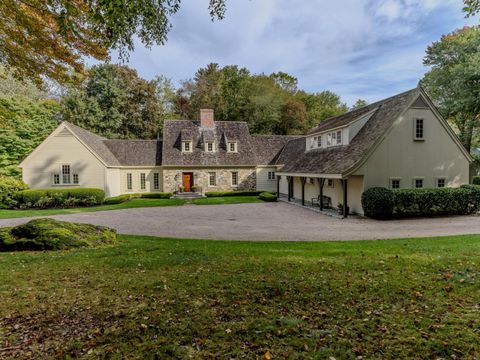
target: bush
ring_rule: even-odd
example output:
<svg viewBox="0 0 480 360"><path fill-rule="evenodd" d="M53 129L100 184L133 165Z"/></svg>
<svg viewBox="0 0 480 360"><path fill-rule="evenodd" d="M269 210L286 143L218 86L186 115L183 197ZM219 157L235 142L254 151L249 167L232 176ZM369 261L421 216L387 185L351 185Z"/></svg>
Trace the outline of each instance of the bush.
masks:
<svg viewBox="0 0 480 360"><path fill-rule="evenodd" d="M225 191L221 192L207 192L204 194L208 197L217 197L236 196L258 196L264 191Z"/></svg>
<svg viewBox="0 0 480 360"><path fill-rule="evenodd" d="M391 190L385 188L379 187L375 187L367 190L362 194L361 200L365 215L366 216L376 219L388 219L392 217L393 211L393 195Z"/></svg>
<svg viewBox="0 0 480 360"><path fill-rule="evenodd" d="M277 201L277 197L275 194L268 192L263 192L259 195L259 199L260 199L266 202L275 202Z"/></svg>
<svg viewBox="0 0 480 360"><path fill-rule="evenodd" d="M472 184L475 185L480 185L480 176L474 176L472 179Z"/></svg>
<svg viewBox="0 0 480 360"><path fill-rule="evenodd" d="M163 192L153 192L149 193L143 193L141 194L141 198L160 199L167 199L171 198L172 194L173 193Z"/></svg>
<svg viewBox="0 0 480 360"><path fill-rule="evenodd" d="M50 250L62 250L81 247L88 247L115 244L117 235L115 230L104 227L85 224L78 224L50 219L35 219L25 224L11 228L4 228L0 229L0 251Z"/></svg>
<svg viewBox="0 0 480 360"><path fill-rule="evenodd" d="M0 208L9 208L14 207L16 203L15 200L15 194L20 191L27 189L28 187L24 182L16 178L0 175Z"/></svg>
<svg viewBox="0 0 480 360"><path fill-rule="evenodd" d="M105 194L103 190L90 188L78 188L74 189L57 189L35 190L26 190L18 192L15 197L18 207L23 208L53 208L64 207L87 206L99 205L104 202Z"/></svg>
<svg viewBox="0 0 480 360"><path fill-rule="evenodd" d="M130 200L131 199L130 194L123 194L125 195L121 195L114 197L112 197L105 199L104 204L108 205L119 204L123 203Z"/></svg>
<svg viewBox="0 0 480 360"><path fill-rule="evenodd" d="M469 190L470 194L469 195L469 213L475 213L480 211L480 186L478 185L462 185L461 188Z"/></svg>

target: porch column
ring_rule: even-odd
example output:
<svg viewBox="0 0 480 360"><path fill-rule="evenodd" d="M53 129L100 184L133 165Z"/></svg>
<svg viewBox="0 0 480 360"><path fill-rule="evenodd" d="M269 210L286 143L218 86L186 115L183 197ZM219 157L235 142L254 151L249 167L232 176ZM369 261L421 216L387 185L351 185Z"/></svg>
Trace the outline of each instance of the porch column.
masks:
<svg viewBox="0 0 480 360"><path fill-rule="evenodd" d="M305 189L306 177L301 177L302 193L301 192L302 199L301 197L302 205L303 206L305 206Z"/></svg>
<svg viewBox="0 0 480 360"><path fill-rule="evenodd" d="M277 175L277 198L280 198L280 186L281 176L279 175Z"/></svg>
<svg viewBox="0 0 480 360"><path fill-rule="evenodd" d="M343 191L343 218L347 218L348 212L347 213L348 203L348 196L347 192L348 186L348 180L346 179L342 179L344 180L341 180Z"/></svg>
<svg viewBox="0 0 480 360"><path fill-rule="evenodd" d="M319 203L320 211L323 211L323 190L325 182L325 178L320 178L318 179L319 183L319 195L320 193Z"/></svg>
<svg viewBox="0 0 480 360"><path fill-rule="evenodd" d="M290 202L292 197L291 188L292 177L291 176L287 176L288 192L288 201Z"/></svg>

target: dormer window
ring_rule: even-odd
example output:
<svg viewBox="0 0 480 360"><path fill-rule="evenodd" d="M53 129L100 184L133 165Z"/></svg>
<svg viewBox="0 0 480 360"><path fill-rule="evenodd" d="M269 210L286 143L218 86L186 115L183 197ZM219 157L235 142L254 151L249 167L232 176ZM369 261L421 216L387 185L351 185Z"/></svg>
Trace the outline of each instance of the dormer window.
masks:
<svg viewBox="0 0 480 360"><path fill-rule="evenodd" d="M183 141L182 144L182 152L192 152L192 142L190 141Z"/></svg>
<svg viewBox="0 0 480 360"><path fill-rule="evenodd" d="M322 137L320 134L317 138L317 147L320 148L322 147Z"/></svg>
<svg viewBox="0 0 480 360"><path fill-rule="evenodd" d="M237 143L235 142L228 142L227 145L227 151L230 152L237 152Z"/></svg>
<svg viewBox="0 0 480 360"><path fill-rule="evenodd" d="M215 146L214 142L206 142L205 145L205 151L208 152L215 152Z"/></svg>
<svg viewBox="0 0 480 360"><path fill-rule="evenodd" d="M336 141L337 145L341 145L342 143L342 131L340 130L338 131L337 132L336 137Z"/></svg>

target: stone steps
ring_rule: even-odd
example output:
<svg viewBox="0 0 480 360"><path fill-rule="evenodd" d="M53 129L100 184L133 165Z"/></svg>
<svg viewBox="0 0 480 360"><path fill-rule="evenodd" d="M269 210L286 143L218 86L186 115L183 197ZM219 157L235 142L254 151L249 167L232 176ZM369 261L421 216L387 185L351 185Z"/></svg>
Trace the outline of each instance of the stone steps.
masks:
<svg viewBox="0 0 480 360"><path fill-rule="evenodd" d="M202 198L205 197L201 194L192 192L184 192L182 193L177 193L173 195L173 198L188 199Z"/></svg>

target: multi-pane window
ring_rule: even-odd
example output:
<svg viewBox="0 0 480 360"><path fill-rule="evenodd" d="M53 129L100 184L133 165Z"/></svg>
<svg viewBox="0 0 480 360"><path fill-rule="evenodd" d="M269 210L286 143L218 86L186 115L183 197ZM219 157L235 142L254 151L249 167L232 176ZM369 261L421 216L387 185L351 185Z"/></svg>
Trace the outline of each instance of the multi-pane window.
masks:
<svg viewBox="0 0 480 360"><path fill-rule="evenodd" d="M340 130L338 131L337 132L336 137L337 141L337 145L341 145L342 143L342 131Z"/></svg>
<svg viewBox="0 0 480 360"><path fill-rule="evenodd" d="M60 174L57 173L53 175L53 184L55 185L59 185L60 183Z"/></svg>
<svg viewBox="0 0 480 360"><path fill-rule="evenodd" d="M141 173L140 176L140 186L141 190L145 190L146 188L146 175L145 173Z"/></svg>
<svg viewBox="0 0 480 360"><path fill-rule="evenodd" d="M322 147L322 137L321 135L317 137L317 147L320 148Z"/></svg>
<svg viewBox="0 0 480 360"><path fill-rule="evenodd" d="M185 152L190 152L192 151L191 142L189 141L186 141L182 142L182 151Z"/></svg>
<svg viewBox="0 0 480 360"><path fill-rule="evenodd" d="M229 142L227 146L228 152L237 152L237 143L235 142Z"/></svg>
<svg viewBox="0 0 480 360"><path fill-rule="evenodd" d="M65 184L70 184L70 165L62 165L62 183Z"/></svg>
<svg viewBox="0 0 480 360"><path fill-rule="evenodd" d="M269 171L268 174L268 180L275 180L275 172L273 171Z"/></svg>
<svg viewBox="0 0 480 360"><path fill-rule="evenodd" d="M159 190L159 173L154 173L153 176L153 182L154 190Z"/></svg>
<svg viewBox="0 0 480 360"><path fill-rule="evenodd" d="M77 174L73 174L73 184L74 184L78 185L79 183L79 175Z"/></svg>
<svg viewBox="0 0 480 360"><path fill-rule="evenodd" d="M437 178L437 188L444 188L446 185L446 179L444 178Z"/></svg>
<svg viewBox="0 0 480 360"><path fill-rule="evenodd" d="M327 187L334 187L334 183L333 179L327 179Z"/></svg>
<svg viewBox="0 0 480 360"><path fill-rule="evenodd" d="M238 186L238 172L234 171L236 172L232 172L231 174L232 178L231 176L231 182L232 186Z"/></svg>
<svg viewBox="0 0 480 360"><path fill-rule="evenodd" d="M126 174L127 178L127 190L132 190L132 174L130 173L128 173Z"/></svg>
<svg viewBox="0 0 480 360"><path fill-rule="evenodd" d="M415 139L418 140L423 140L424 138L424 119L418 118L416 119L415 120Z"/></svg>
<svg viewBox="0 0 480 360"><path fill-rule="evenodd" d="M209 152L214 152L214 143L212 142L207 142L206 145L206 151Z"/></svg>
<svg viewBox="0 0 480 360"><path fill-rule="evenodd" d="M422 179L415 179L414 182L414 187L417 188L423 188L424 182L424 180Z"/></svg>
<svg viewBox="0 0 480 360"><path fill-rule="evenodd" d="M391 189L400 189L400 179L391 179Z"/></svg>
<svg viewBox="0 0 480 360"><path fill-rule="evenodd" d="M216 173L214 172L210 172L209 175L209 186L216 186Z"/></svg>
<svg viewBox="0 0 480 360"><path fill-rule="evenodd" d="M328 134L327 137L327 146L331 146L332 144L332 134Z"/></svg>

